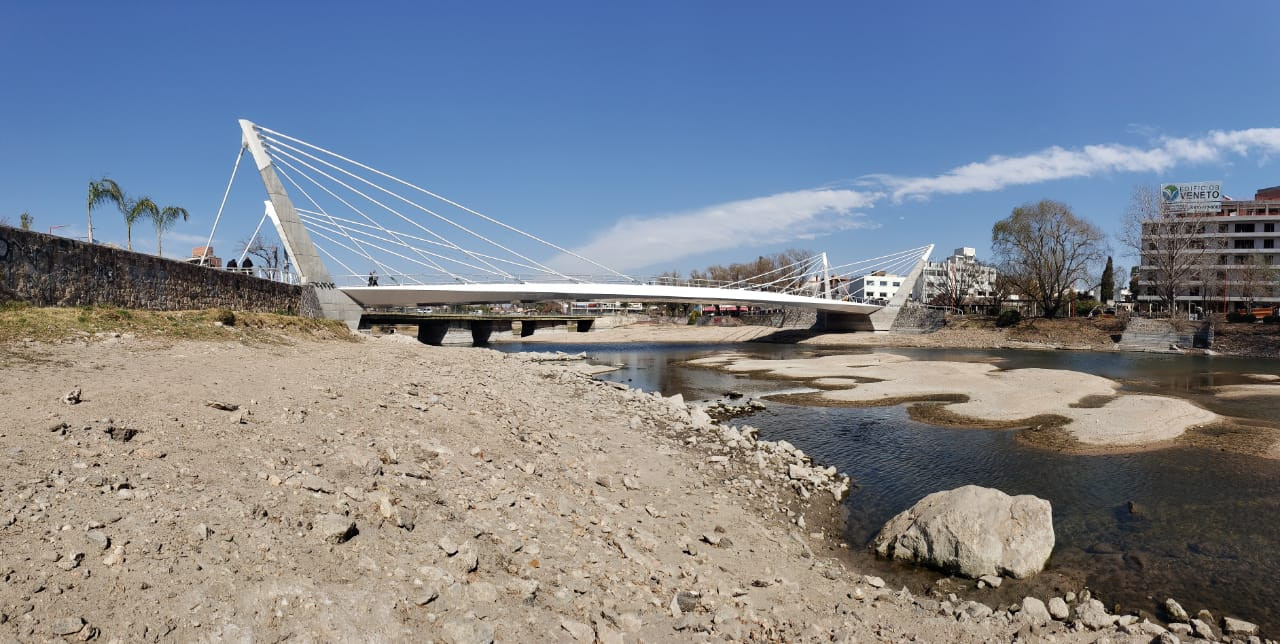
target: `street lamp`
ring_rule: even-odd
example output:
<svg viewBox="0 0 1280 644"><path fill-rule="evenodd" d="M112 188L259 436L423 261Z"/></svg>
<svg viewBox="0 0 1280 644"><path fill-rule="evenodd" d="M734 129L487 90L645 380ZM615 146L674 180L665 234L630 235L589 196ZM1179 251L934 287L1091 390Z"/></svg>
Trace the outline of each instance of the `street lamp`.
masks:
<svg viewBox="0 0 1280 644"><path fill-rule="evenodd" d="M57 225L53 226L49 226L48 234L52 235L54 230L67 227L66 225Z"/></svg>

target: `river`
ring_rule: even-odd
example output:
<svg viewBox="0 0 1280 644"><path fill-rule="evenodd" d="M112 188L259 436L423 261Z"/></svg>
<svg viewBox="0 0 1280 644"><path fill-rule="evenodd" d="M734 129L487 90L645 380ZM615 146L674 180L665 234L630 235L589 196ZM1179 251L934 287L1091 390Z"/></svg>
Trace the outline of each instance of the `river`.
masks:
<svg viewBox="0 0 1280 644"><path fill-rule="evenodd" d="M1159 617L1164 598L1174 597L1192 613L1202 608L1258 623L1267 634L1280 632L1280 473L1280 461L1209 448L1184 446L1122 454L1092 455L1066 454L1026 445L1012 431L944 428L913 421L903 406L856 408L805 406L768 402L767 410L733 422L759 427L762 439L790 441L823 465L834 465L858 484L846 501L846 535L855 564L917 592L935 583L1002 606L1030 593L1045 598L1087 586L1110 606ZM730 351L765 358L788 358L871 351L897 353L918 359L993 362L1003 368L1041 367L1088 372L1120 381L1125 390L1181 396L1224 415L1272 422L1280 418L1277 398L1216 399L1208 387L1246 382L1245 373L1280 373L1280 362L1256 359L1146 354L1049 351L821 348L790 345L557 344L503 343L501 350L587 352L592 363L621 365L618 370L597 377L668 395L680 393L689 401L722 399L727 391L754 397L796 389L799 384L682 365L685 360ZM1057 542L1048 569L1030 581L1008 580L999 591L975 591L969 583L878 560L865 548L883 523L929 493L968 484L994 487L1010 494L1032 494L1052 502Z"/></svg>

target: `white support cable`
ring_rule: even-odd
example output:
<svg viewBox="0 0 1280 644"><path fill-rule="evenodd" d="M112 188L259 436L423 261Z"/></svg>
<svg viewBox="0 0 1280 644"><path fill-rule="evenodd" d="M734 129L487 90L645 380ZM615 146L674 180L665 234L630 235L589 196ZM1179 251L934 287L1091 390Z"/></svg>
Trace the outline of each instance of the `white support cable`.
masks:
<svg viewBox="0 0 1280 644"><path fill-rule="evenodd" d="M396 274L399 274L400 276L418 283L419 285L423 284L421 281L417 280L410 275L401 271L388 269L384 272L387 276L394 280ZM320 237L336 244L339 246L344 248L349 251L356 252L339 241L324 234L318 231L311 231ZM354 276L362 275L362 273L355 273L354 270L351 274ZM349 270L352 270L348 267Z"/></svg>
<svg viewBox="0 0 1280 644"><path fill-rule="evenodd" d="M278 168L278 172L318 209L325 217L332 218L305 189L300 185L282 168ZM384 271L384 273L389 273L389 269L361 247L356 241L348 236L348 238L359 250L359 254L361 254L378 268ZM447 273L443 267L439 267L440 270ZM299 173L305 175L305 173Z"/></svg>
<svg viewBox="0 0 1280 644"><path fill-rule="evenodd" d="M242 142L233 166L233 170L213 224L212 228L204 249L201 259L203 264L209 254L209 246L211 246L221 216L224 210L232 185L237 174L239 165L247 148Z"/></svg>
<svg viewBox="0 0 1280 644"><path fill-rule="evenodd" d="M304 161L296 158L286 152L281 153L286 155L341 186L372 202L382 208L426 232L449 244L457 250L474 258L474 254L422 225L392 208ZM337 195L301 170L273 154L272 159L291 168L349 207L365 216L363 212ZM490 266L493 270L511 279L516 279L495 266ZM378 225L375 220L369 217L370 221ZM488 263L479 259L483 263Z"/></svg>
<svg viewBox="0 0 1280 644"><path fill-rule="evenodd" d="M572 280L570 276L561 273L498 242L484 236L434 211L346 169L287 144L268 138L267 139L274 147L268 148L269 153L279 153L306 165L317 172L324 172L284 150L293 150L317 162L349 176L420 210L514 256L537 265L544 271ZM326 174L325 176L403 218L408 219L396 211L330 176ZM487 264L477 253L461 247L457 247L459 251ZM502 270L490 264L496 270ZM517 279L509 275L510 279Z"/></svg>
<svg viewBox="0 0 1280 644"><path fill-rule="evenodd" d="M376 235L370 232L342 226L338 224L333 224L333 228L327 227L323 221L312 215L303 215L304 219L310 220L313 225L324 227L324 229L346 235L346 231L394 244L403 244L401 242ZM482 268L458 259L409 246L408 249L417 252L422 255L428 256L460 264L478 271L493 273ZM442 272L454 277L452 273L438 268Z"/></svg>
<svg viewBox="0 0 1280 644"><path fill-rule="evenodd" d="M730 288L742 283L749 283L753 280L799 265L811 262L815 258L809 257L763 273L735 281L725 285L725 288Z"/></svg>
<svg viewBox="0 0 1280 644"><path fill-rule="evenodd" d="M543 244L553 249L589 263L608 272L634 283L640 283L633 277L619 272L600 263L509 225L501 221L430 191L354 160L307 142L261 126L260 130L297 143L326 154L406 186L491 223Z"/></svg>
<svg viewBox="0 0 1280 644"><path fill-rule="evenodd" d="M363 228L371 228L395 234L397 239L403 238L447 248L453 248L440 242L413 235L402 231L396 231L378 226L374 226L354 220L299 208L297 212L305 214L313 218L322 215L331 220ZM539 273L538 267L499 257L489 255L482 253L477 253L477 255L493 261L507 264ZM451 258L444 257L452 261L458 261ZM348 228L354 231L359 229L355 228Z"/></svg>
<svg viewBox="0 0 1280 644"><path fill-rule="evenodd" d="M348 274L354 277L361 275L357 273L349 266L344 263L339 259L320 245L315 245L313 244L316 249L327 256L348 271Z"/></svg>
<svg viewBox="0 0 1280 644"><path fill-rule="evenodd" d="M378 250L395 256L410 262L431 268L429 264L386 248L384 248L370 242L366 242L366 244ZM341 245L341 243L317 230L313 230L313 232L331 242Z"/></svg>
<svg viewBox="0 0 1280 644"><path fill-rule="evenodd" d="M400 217L415 224L434 235L451 244L459 251L487 264L474 253L452 242L415 222L411 219L388 206L339 180L281 148L296 150L301 154L401 200L439 219L512 254L532 262L534 261L480 235L455 222L400 195L375 184L345 169L286 144L268 139L274 147L268 147L268 153L284 155L327 177L331 180ZM503 272L500 268L490 265L495 271ZM507 274L508 279L516 279L513 275Z"/></svg>
<svg viewBox="0 0 1280 644"><path fill-rule="evenodd" d="M237 264L243 264L246 256L248 255L249 249L253 242L257 237L263 224L264 224L268 216L265 211L264 214L251 237L243 250L241 255L238 260Z"/></svg>

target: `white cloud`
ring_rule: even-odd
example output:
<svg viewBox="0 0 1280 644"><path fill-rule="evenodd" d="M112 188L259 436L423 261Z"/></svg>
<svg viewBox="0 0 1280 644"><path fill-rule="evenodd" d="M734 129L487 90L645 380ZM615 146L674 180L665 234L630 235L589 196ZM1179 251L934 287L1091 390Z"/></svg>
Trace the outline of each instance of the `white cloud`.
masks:
<svg viewBox="0 0 1280 644"><path fill-rule="evenodd" d="M913 177L879 174L863 177L863 184L876 186L887 190L895 201L906 198L923 199L936 195L1000 190L1007 187L1114 172L1162 172L1181 164L1219 162L1228 154L1245 156L1258 151L1264 156L1280 151L1280 128L1255 128L1235 131L1214 131L1197 138L1162 137L1153 148L1140 148L1116 144L1089 145L1079 149L1067 149L1056 146L1024 156L1013 157L993 156L984 161L962 165L936 176Z"/></svg>
<svg viewBox="0 0 1280 644"><path fill-rule="evenodd" d="M719 204L687 212L639 218L625 218L574 252L601 262L615 270L626 271L671 261L689 256L740 247L754 247L815 238L844 230L877 227L856 209L871 207L884 194L844 190L819 189L790 192ZM575 271L587 270L580 261L563 254L550 263L558 269Z"/></svg>
<svg viewBox="0 0 1280 644"><path fill-rule="evenodd" d="M1155 137L1147 147L1107 143L1072 149L1055 146L1022 156L993 156L983 161L963 165L934 176L864 175L849 188L849 182L833 183L826 187L730 202L682 213L623 219L575 252L621 271L661 264L689 256L742 247L755 247L801 240L810 240L844 230L879 226L857 210L870 208L882 200L927 199L933 196L1002 190L1008 187L1120 172L1164 172L1180 165L1213 163L1230 164L1230 155L1245 157L1256 154L1261 163L1280 150L1280 128L1258 128L1232 131L1212 131L1199 137ZM551 265L565 271L592 272L593 268L565 254L551 261ZM1136 124L1130 131L1154 135L1154 128Z"/></svg>

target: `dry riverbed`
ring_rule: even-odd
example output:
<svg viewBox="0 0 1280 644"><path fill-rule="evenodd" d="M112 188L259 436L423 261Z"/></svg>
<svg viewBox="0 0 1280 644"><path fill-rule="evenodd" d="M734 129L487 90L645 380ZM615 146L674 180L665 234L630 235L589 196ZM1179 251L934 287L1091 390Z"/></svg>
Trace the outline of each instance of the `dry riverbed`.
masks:
<svg viewBox="0 0 1280 644"><path fill-rule="evenodd" d="M189 641L193 640L584 641L1001 641L1051 635L1058 641L1149 641L1163 629L1126 618L1119 621L1081 596L1061 620L1007 605L993 607L914 589L891 589L849 567L839 532L841 478L790 447L756 440L750 428L723 428L684 404L593 380L573 367L480 349L427 347L400 335L351 343L282 337L274 341L146 340L108 334L53 343L13 342L0 348L0 640Z"/></svg>

